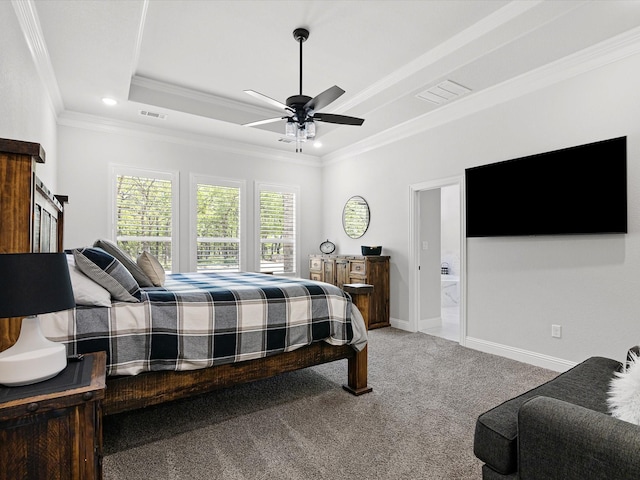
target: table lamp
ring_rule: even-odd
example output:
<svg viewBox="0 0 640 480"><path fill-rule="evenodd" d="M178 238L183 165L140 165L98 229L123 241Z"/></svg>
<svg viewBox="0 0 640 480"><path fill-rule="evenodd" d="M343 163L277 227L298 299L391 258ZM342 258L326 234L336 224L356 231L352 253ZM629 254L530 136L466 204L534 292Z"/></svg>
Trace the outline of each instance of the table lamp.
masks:
<svg viewBox="0 0 640 480"><path fill-rule="evenodd" d="M67 354L65 344L49 341L42 333L37 314L53 312L75 308L75 303L65 253L12 253L0 255L0 322L7 318L26 316L23 320L18 340L12 347L0 352L0 384L7 386L27 385L46 380L55 376L67 366Z"/></svg>

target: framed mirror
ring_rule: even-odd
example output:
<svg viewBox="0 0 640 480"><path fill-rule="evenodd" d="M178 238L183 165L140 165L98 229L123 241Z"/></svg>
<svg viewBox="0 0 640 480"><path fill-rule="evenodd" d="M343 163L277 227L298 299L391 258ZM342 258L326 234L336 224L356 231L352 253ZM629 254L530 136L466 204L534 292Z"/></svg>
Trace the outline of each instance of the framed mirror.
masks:
<svg viewBox="0 0 640 480"><path fill-rule="evenodd" d="M368 228L370 219L370 212L368 204L364 198L360 196L353 196L345 204L343 212L343 227L347 235L351 238L356 239L362 237Z"/></svg>

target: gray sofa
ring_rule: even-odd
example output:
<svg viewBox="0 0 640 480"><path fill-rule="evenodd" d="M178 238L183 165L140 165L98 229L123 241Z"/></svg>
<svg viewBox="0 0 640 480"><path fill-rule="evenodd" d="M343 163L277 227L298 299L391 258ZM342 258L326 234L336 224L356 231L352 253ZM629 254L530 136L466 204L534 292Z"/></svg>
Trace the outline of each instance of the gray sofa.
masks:
<svg viewBox="0 0 640 480"><path fill-rule="evenodd" d="M476 423L474 442L474 453L483 463L483 480L511 479L528 480L577 480L600 479L623 480L640 478L640 426L619 420L609 415L606 400L610 381L622 366L621 362L601 357L592 357L544 384L504 403L480 415Z"/></svg>

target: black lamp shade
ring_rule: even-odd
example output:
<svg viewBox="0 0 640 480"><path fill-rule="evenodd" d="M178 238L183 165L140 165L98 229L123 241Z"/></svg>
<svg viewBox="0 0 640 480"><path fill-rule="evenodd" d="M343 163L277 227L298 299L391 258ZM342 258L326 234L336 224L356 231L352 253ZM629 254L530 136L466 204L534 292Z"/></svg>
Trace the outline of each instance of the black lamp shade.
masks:
<svg viewBox="0 0 640 480"><path fill-rule="evenodd" d="M5 318L34 315L71 309L75 307L75 302L69 274L68 262L64 253L17 253L15 254L0 254L0 318Z"/></svg>

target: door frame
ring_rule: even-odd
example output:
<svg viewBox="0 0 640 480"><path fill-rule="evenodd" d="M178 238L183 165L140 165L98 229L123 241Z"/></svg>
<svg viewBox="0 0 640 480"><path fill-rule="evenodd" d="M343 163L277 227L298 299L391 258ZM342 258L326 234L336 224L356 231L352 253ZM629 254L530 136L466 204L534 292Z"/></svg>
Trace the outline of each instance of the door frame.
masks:
<svg viewBox="0 0 640 480"><path fill-rule="evenodd" d="M409 330L417 333L420 317L420 219L420 206L419 197L421 192L431 190L440 189L444 187L458 185L460 192L460 279L459 283L460 293L460 334L459 343L464 346L466 342L466 255L465 229L464 176L460 175L410 185L409 208L409 320Z"/></svg>

